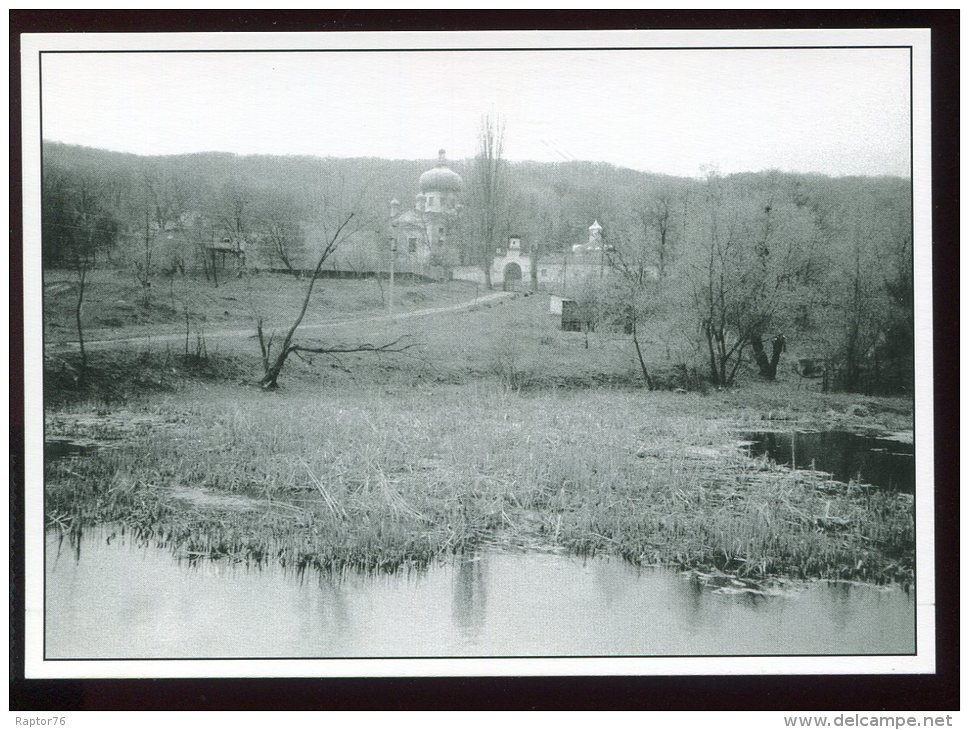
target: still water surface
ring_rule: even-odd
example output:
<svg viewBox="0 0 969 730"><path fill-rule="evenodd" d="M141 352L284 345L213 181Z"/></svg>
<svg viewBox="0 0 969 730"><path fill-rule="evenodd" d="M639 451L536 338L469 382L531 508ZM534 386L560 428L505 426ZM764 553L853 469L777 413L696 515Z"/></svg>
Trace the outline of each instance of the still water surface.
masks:
<svg viewBox="0 0 969 730"><path fill-rule="evenodd" d="M180 563L169 552L118 538L107 544L105 532L91 532L83 537L79 554L50 534L47 546L46 658L197 658L635 655L884 654L911 653L914 649L914 596L897 588L820 583L804 584L771 596L717 591L683 575L662 569L638 569L617 559L581 559L558 554L487 552L419 571L373 576L350 574L337 579L298 577L274 568L254 569L220 562Z"/></svg>
<svg viewBox="0 0 969 730"><path fill-rule="evenodd" d="M908 493L914 493L915 477L915 457L914 444L892 439L880 438L842 431L820 431L816 432L760 432L744 434L743 438L749 442L748 451L752 457L765 455L775 462L803 469L811 468L830 473L835 480L846 482L853 479L878 487Z"/></svg>

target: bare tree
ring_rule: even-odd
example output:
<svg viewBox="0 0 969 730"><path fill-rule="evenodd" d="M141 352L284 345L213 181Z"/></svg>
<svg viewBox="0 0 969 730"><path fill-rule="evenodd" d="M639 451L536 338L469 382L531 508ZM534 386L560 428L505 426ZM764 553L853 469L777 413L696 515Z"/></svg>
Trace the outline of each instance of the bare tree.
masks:
<svg viewBox="0 0 969 730"><path fill-rule="evenodd" d="M786 340L780 330L791 319L791 313L804 294L802 273L809 268L810 247L804 244L811 231L803 214L779 195L773 178L761 189L753 189L742 180L726 181L711 173L706 183L692 255L687 271L692 294L692 305L697 316L709 363L710 378L715 385L724 386L733 383L747 347L753 350L762 376L773 380ZM762 344L765 338L772 331L772 354L768 357Z"/></svg>
<svg viewBox="0 0 969 730"><path fill-rule="evenodd" d="M181 245L182 237L176 235L183 227L188 205L189 191L185 182L171 173L148 168L145 173L148 201L152 210L152 227L156 232L162 243L161 250L163 270L169 273L179 272L184 274L186 266L185 251Z"/></svg>
<svg viewBox="0 0 969 730"><path fill-rule="evenodd" d="M249 192L239 181L224 185L221 206L219 212L219 223L226 232L241 239L246 236L249 224L251 202Z"/></svg>
<svg viewBox="0 0 969 730"><path fill-rule="evenodd" d="M221 232L220 237L227 240L232 249L231 254L238 264L245 264L245 249L251 229L253 211L252 210L252 190L237 179L223 185L221 197L215 208L213 218ZM215 285L218 286L218 263L215 249L207 249L211 256L210 269ZM227 248L222 248L222 263L224 267Z"/></svg>
<svg viewBox="0 0 969 730"><path fill-rule="evenodd" d="M268 187L254 190L252 194L253 202L251 206L243 200L240 214L230 219L222 215L222 226L233 235L240 237L251 236L253 243L261 250L264 259L273 268L281 267L298 279L307 267L306 261L307 235L305 225L311 217L312 202L301 195L290 191Z"/></svg>
<svg viewBox="0 0 969 730"><path fill-rule="evenodd" d="M380 345L364 344L348 347L328 347L300 344L293 339L308 310L316 282L326 261L339 247L365 228L366 224L357 213L358 205L352 205L347 209L339 212L325 197L322 202L324 210L318 225L324 236L316 263L307 283L300 310L292 324L288 328L279 346L274 348L274 333L265 334L263 317L257 317L256 326L264 373L259 384L264 389L271 390L278 387L278 379L290 355L295 353L298 357L301 353L333 355L345 353L372 352L380 353L401 352L412 346L400 344L402 338ZM341 200L338 193L332 196L334 200Z"/></svg>
<svg viewBox="0 0 969 730"><path fill-rule="evenodd" d="M159 271L159 258L164 271L171 275L177 272L185 273L185 264L183 248L185 238L178 234L182 224L182 216L185 211L187 193L178 180L153 166L147 166L141 172L140 191L133 202L135 207L133 218L138 221L140 248L133 262L135 277L142 289L142 303L146 308L151 305L152 283Z"/></svg>
<svg viewBox="0 0 969 730"><path fill-rule="evenodd" d="M556 223L559 218L558 210L561 202L554 190L546 189L539 191L530 190L522 185L522 192L509 199L504 207L505 212L503 230L509 234L514 230L523 236L523 247L526 247L531 260L530 273L530 286L533 291L539 291L539 262L542 256L556 250L553 243Z"/></svg>
<svg viewBox="0 0 969 730"><path fill-rule="evenodd" d="M218 284L217 273L214 268L214 262L211 257L209 246L213 240L215 233L210 224L201 216L196 216L190 223L182 227L180 232L183 239L187 244L195 248L197 257L201 262L203 271L206 281L214 281L216 288Z"/></svg>
<svg viewBox="0 0 969 730"><path fill-rule="evenodd" d="M159 229L153 226L159 215L158 209L158 195L154 178L149 172L145 170L142 180L141 220L142 228L142 251L134 262L135 276L142 288L142 305L146 308L150 307L151 301L151 288L154 271L153 259L155 234Z"/></svg>
<svg viewBox="0 0 969 730"><path fill-rule="evenodd" d="M630 333L644 382L649 390L655 390L655 384L646 364L641 344L640 332L643 321L649 318L655 318L662 311L660 286L657 268L653 263L652 237L650 229L645 228L638 237L615 234L611 237L612 243L605 251L611 269L618 274L618 280L613 288L614 295L618 298L613 307L618 310L621 321Z"/></svg>
<svg viewBox="0 0 969 730"><path fill-rule="evenodd" d="M97 252L110 248L118 237L118 224L112 215L103 207L99 188L93 181L83 178L71 181L61 175L48 173L44 180L42 233L45 249L51 250L50 257L59 263L67 265L74 274L76 297L74 312L81 360L81 378L86 374L87 360L83 329L83 311L88 273L96 266Z"/></svg>
<svg viewBox="0 0 969 730"><path fill-rule="evenodd" d="M302 253L303 243L303 232L298 222L286 218L278 211L266 213L261 222L261 236L272 256L278 259L289 272L298 278L301 274L302 268L294 263Z"/></svg>
<svg viewBox="0 0 969 730"><path fill-rule="evenodd" d="M530 273L531 285L532 291L537 292L540 286L539 281L539 271L541 258L545 253L548 247L544 238L551 227L551 221L549 211L543 208L540 214L540 224L542 233L538 236L532 237L528 243L531 260Z"/></svg>
<svg viewBox="0 0 969 730"><path fill-rule="evenodd" d="M676 202L670 191L663 191L644 202L635 212L642 231L642 240L653 253L656 275L661 282L667 277L672 259L675 253L674 234L674 216Z"/></svg>
<svg viewBox="0 0 969 730"><path fill-rule="evenodd" d="M482 120L478 138L478 150L472 171L471 190L471 207L474 220L475 257L483 270L487 286L492 287L491 266L498 243L499 226L503 201L504 167L503 155L504 127L499 119L486 115Z"/></svg>
<svg viewBox="0 0 969 730"><path fill-rule="evenodd" d="M840 214L844 221L836 227L834 246L834 265L830 267L830 281L827 292L827 328L831 341L827 349L829 358L839 371L839 386L850 391L867 389L872 379L877 379L880 356L901 347L906 359L911 358L913 329L912 317L911 254L910 220L904 212L905 206L889 200L870 199L860 192Z"/></svg>
<svg viewBox="0 0 969 730"><path fill-rule="evenodd" d="M336 249L342 238L343 234L353 219L354 213L349 213L337 226L332 235L326 243L320 255L307 285L301 308L296 318L287 330L282 343L275 355L273 355L273 335L264 336L263 319L257 319L257 335L262 355L264 374L259 384L265 389L276 389L278 378L288 357L299 347L293 343L293 338L305 315L310 302L315 284L326 260Z"/></svg>

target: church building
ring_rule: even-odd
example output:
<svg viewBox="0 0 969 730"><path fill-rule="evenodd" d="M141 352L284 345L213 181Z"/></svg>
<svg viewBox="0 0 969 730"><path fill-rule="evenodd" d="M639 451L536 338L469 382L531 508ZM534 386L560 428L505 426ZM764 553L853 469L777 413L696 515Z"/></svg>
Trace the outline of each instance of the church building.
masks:
<svg viewBox="0 0 969 730"><path fill-rule="evenodd" d="M414 206L401 212L399 200L395 199L390 202L390 232L395 258L396 271L437 278L443 274L442 263L447 247L454 251L458 244L459 221L463 206L459 199L464 186L461 176L447 166L445 151L441 148L437 165L419 176L419 189Z"/></svg>
<svg viewBox="0 0 969 730"><path fill-rule="evenodd" d="M404 209L396 198L390 201L388 227L395 272L430 279L450 278L477 282L483 286L486 282L485 272L478 265L460 265L457 260L459 250L463 244L461 224L464 207L461 202L464 183L462 177L448 166L445 151L440 149L437 164L420 176L414 205ZM567 292L586 278L607 276L609 267L608 246L604 241L602 227L596 219L588 229L588 241L577 243L561 253L544 253L537 261L527 241L517 234L510 235L506 243L496 248L489 271L493 288L530 289L537 283L538 288L554 293Z"/></svg>

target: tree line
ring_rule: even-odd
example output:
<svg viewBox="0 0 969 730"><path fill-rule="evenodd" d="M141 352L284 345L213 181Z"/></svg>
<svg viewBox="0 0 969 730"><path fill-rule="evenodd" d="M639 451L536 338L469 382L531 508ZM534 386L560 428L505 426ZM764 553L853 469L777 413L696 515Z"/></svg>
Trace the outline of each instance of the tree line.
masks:
<svg viewBox="0 0 969 730"><path fill-rule="evenodd" d="M670 362L696 369L704 379L717 386L730 386L749 363L762 378L773 379L788 347L822 364L836 386L860 391L875 378L895 391L911 387L913 366L913 302L910 180L895 178L844 177L768 172L681 178L643 173L599 162L510 163L502 159L502 129L498 121L485 119L476 159L450 163L465 179L465 221L455 250L435 252L441 262L481 265L488 273L492 254L514 232L536 258L569 252L574 244L584 242L591 221L603 224L610 275L604 283L588 282L571 293L600 318L629 331L647 387L656 386L640 342L645 337L663 342ZM126 268L141 286L144 306L151 306L152 283L160 277L199 275L218 285L217 261L207 255L212 240L244 241L277 267L298 273L335 254L332 233L352 213L352 237L341 231L343 251L382 245L391 197L407 206L419 176L433 161L252 156L211 153L165 157L143 157L45 142L43 174L43 259L46 267L70 267L81 282L94 265ZM83 282L78 291L78 320L83 300Z"/></svg>
<svg viewBox="0 0 969 730"><path fill-rule="evenodd" d="M645 325L680 351L677 361L696 363L712 385L730 386L748 362L762 379L775 380L783 352L791 345L836 387L848 390L904 391L911 388L913 373L913 299L910 182L892 178L830 178L773 172L724 176L711 171L704 179L643 190L606 231L613 274L603 311L624 316L634 335Z"/></svg>

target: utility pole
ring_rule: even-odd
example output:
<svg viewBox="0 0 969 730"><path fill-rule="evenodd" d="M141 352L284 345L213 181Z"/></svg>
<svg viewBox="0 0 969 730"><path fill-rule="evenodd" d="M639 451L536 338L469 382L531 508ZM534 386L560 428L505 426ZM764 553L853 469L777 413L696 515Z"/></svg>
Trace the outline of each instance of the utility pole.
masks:
<svg viewBox="0 0 969 730"><path fill-rule="evenodd" d="M397 222L392 225L392 233L390 241L390 249L391 251L389 277L389 301L388 306L389 316L392 318L394 314L394 278L397 247Z"/></svg>

